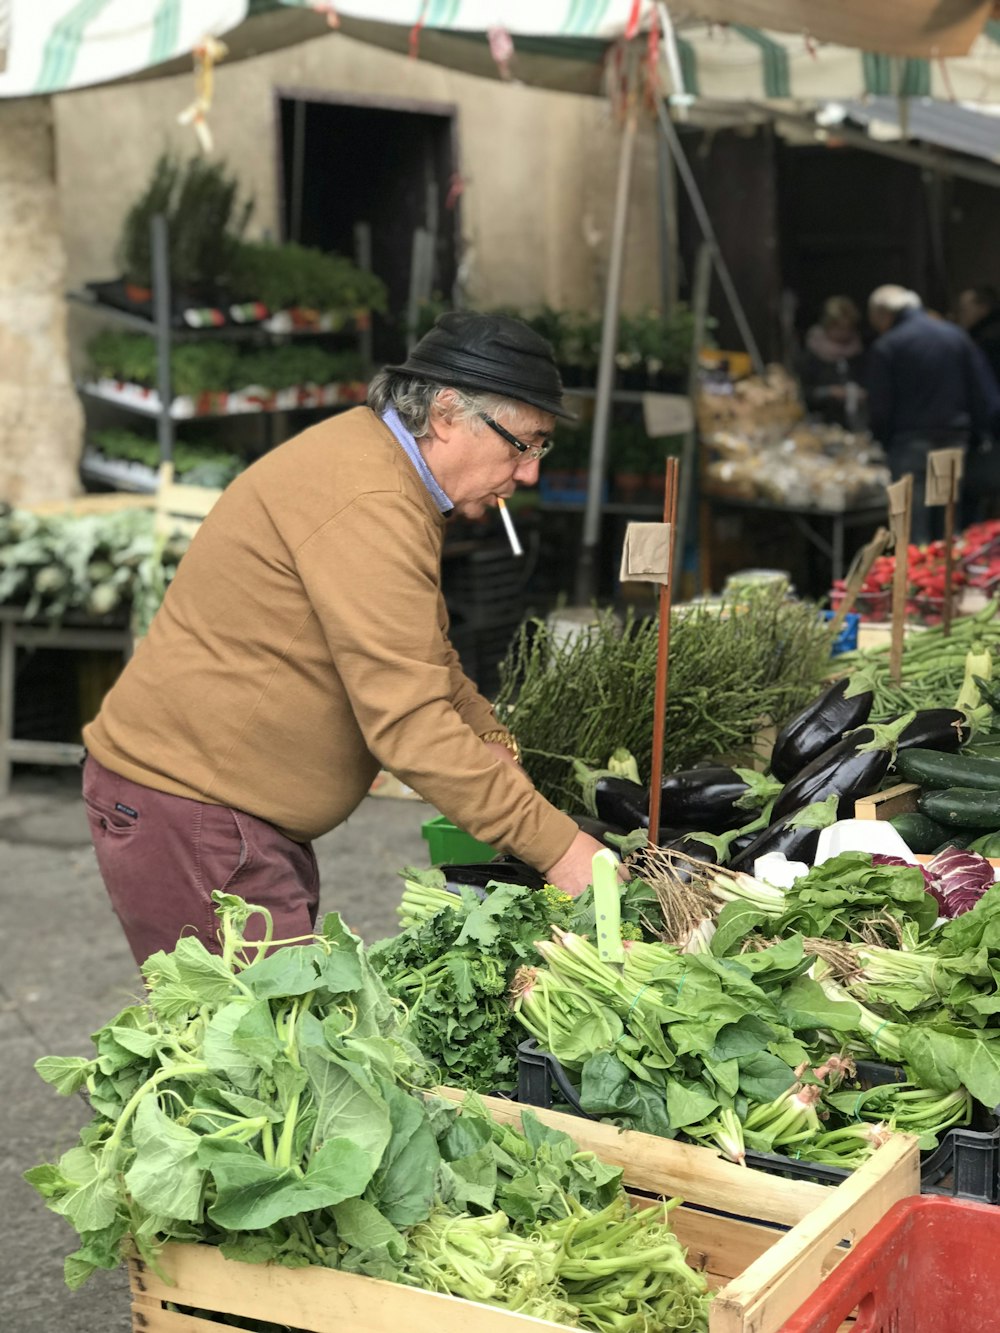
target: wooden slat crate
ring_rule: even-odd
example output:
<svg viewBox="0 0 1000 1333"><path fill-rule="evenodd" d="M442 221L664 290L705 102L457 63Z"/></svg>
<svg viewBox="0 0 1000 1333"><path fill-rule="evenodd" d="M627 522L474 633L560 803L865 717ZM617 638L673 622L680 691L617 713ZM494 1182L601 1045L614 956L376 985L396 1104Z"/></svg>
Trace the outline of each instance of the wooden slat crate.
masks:
<svg viewBox="0 0 1000 1333"><path fill-rule="evenodd" d="M534 1110L539 1119L572 1135L579 1145L622 1167L629 1191L667 1197L680 1196L687 1202L671 1216L692 1265L703 1271L717 1294L711 1306L710 1333L777 1333L853 1243L869 1232L893 1203L920 1191L917 1139L896 1135L838 1187L781 1179L723 1161L711 1151L545 1110ZM235 1326L166 1309L167 1303L282 1324L311 1333L527 1333L567 1333L563 1326L443 1295L322 1268L294 1269L227 1261L211 1246L171 1244L163 1248L159 1275L135 1258L130 1263L134 1333L217 1333ZM497 1122L520 1124L517 1104L485 1098ZM445 1090L446 1095L461 1101L462 1093Z"/></svg>
<svg viewBox="0 0 1000 1333"><path fill-rule="evenodd" d="M900 783L865 798L858 800L855 805L854 817L863 820L889 820L898 815L915 811L921 787L913 783Z"/></svg>

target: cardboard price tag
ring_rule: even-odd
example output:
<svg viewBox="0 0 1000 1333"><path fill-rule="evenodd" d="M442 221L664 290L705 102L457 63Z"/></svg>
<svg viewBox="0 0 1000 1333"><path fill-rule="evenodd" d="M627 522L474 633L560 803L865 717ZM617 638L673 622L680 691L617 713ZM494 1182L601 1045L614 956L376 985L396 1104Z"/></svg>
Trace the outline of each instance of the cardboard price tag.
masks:
<svg viewBox="0 0 1000 1333"><path fill-rule="evenodd" d="M666 586L670 583L671 551L673 536L671 523L630 522L626 530L619 577L622 582L639 582L656 583Z"/></svg>
<svg viewBox="0 0 1000 1333"><path fill-rule="evenodd" d="M912 476L908 474L887 488L889 519L898 518L905 514L910 506L912 493ZM896 535L896 525L892 525L894 537Z"/></svg>
<svg viewBox="0 0 1000 1333"><path fill-rule="evenodd" d="M680 395L653 393L644 393L642 400L646 435L655 438L685 434L693 428L694 422L693 408L690 398Z"/></svg>
<svg viewBox="0 0 1000 1333"><path fill-rule="evenodd" d="M932 451L928 455L928 464L926 478L925 502L927 506L941 506L957 500L961 481L964 471L964 450L960 448L950 448Z"/></svg>

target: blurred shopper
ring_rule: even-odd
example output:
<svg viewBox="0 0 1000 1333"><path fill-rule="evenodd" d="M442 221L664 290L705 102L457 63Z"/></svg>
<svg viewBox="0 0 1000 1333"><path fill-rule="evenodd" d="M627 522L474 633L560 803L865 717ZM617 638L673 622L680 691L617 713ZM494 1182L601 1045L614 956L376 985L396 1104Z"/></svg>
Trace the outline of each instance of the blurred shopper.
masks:
<svg viewBox="0 0 1000 1333"><path fill-rule="evenodd" d="M450 640L439 569L446 516L454 512L476 519L522 485L535 485L557 416L568 416L552 348L526 325L508 316L453 313L442 316L402 365L385 369L369 386L369 404L330 418L266 454L232 482L201 526L143 641L85 732L84 797L100 871L138 962L190 932L217 951L212 890L230 891L271 911L276 941L304 936L315 924L319 886L312 840L343 822L361 802L382 765L471 834L532 864L572 895L590 883L592 857L602 846L540 795L518 763L518 744L465 674Z"/></svg>
<svg viewBox="0 0 1000 1333"><path fill-rule="evenodd" d="M956 305L955 313L957 322L969 335L985 356L997 382L1000 387L1000 295L992 286L984 285L969 288L960 293Z"/></svg>
<svg viewBox="0 0 1000 1333"><path fill-rule="evenodd" d="M861 315L854 302L847 296L832 296L824 303L819 322L808 330L799 369L799 376L807 409L825 421L857 429L864 395L863 383L864 349L861 334Z"/></svg>
<svg viewBox="0 0 1000 1333"><path fill-rule="evenodd" d="M912 540L918 544L930 540L938 519L924 505L928 453L947 446L975 450L988 439L991 427L1000 416L1000 394L981 355L966 331L926 313L917 294L900 286L888 285L877 288L869 299L869 319L879 336L870 351L867 371L870 427L885 449L894 481L911 472L914 481Z"/></svg>

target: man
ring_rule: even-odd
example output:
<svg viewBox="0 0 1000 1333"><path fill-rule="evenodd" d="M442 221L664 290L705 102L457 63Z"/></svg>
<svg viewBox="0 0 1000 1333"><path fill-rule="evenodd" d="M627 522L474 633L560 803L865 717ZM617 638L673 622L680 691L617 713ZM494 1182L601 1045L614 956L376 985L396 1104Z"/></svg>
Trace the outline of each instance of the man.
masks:
<svg viewBox="0 0 1000 1333"><path fill-rule="evenodd" d="M102 877L138 962L190 932L217 949L211 891L230 890L271 911L276 941L305 935L315 923L319 885L311 840L342 822L359 805L379 767L386 767L474 836L520 856L574 896L589 883L591 858L601 845L539 795L517 762L516 743L463 673L449 640L439 569L445 518L452 511L476 518L522 484L534 485L557 416L567 416L550 345L515 318L455 313L443 316L402 365L384 370L372 383L368 405L324 421L264 456L229 486L197 534L149 631L85 734L84 796Z"/></svg>
<svg viewBox="0 0 1000 1333"><path fill-rule="evenodd" d="M925 502L927 455L936 448L978 446L1000 409L1000 397L978 350L964 331L925 312L916 293L890 284L876 289L869 299L869 318L879 336L871 348L868 366L869 420L873 435L883 444L894 481L911 472L914 481L912 539L918 545L932 539L932 519Z"/></svg>
<svg viewBox="0 0 1000 1333"><path fill-rule="evenodd" d="M984 285L967 289L961 292L956 303L955 315L958 323L969 335L985 357L997 382L1000 387L1000 296L993 287Z"/></svg>

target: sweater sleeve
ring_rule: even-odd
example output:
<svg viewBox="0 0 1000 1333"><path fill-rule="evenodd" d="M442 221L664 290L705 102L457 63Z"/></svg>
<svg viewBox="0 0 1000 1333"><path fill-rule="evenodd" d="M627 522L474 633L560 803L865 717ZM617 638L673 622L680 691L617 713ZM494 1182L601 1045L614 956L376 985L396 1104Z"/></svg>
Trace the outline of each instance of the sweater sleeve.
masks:
<svg viewBox="0 0 1000 1333"><path fill-rule="evenodd" d="M500 850L512 852L544 872L564 854L578 830L575 822L544 799L521 770L492 756L469 721L479 715L470 681L456 687L457 662L440 623L439 536L417 505L400 493L385 491L361 495L309 538L296 553L296 564L364 739L374 757L459 826Z"/></svg>

